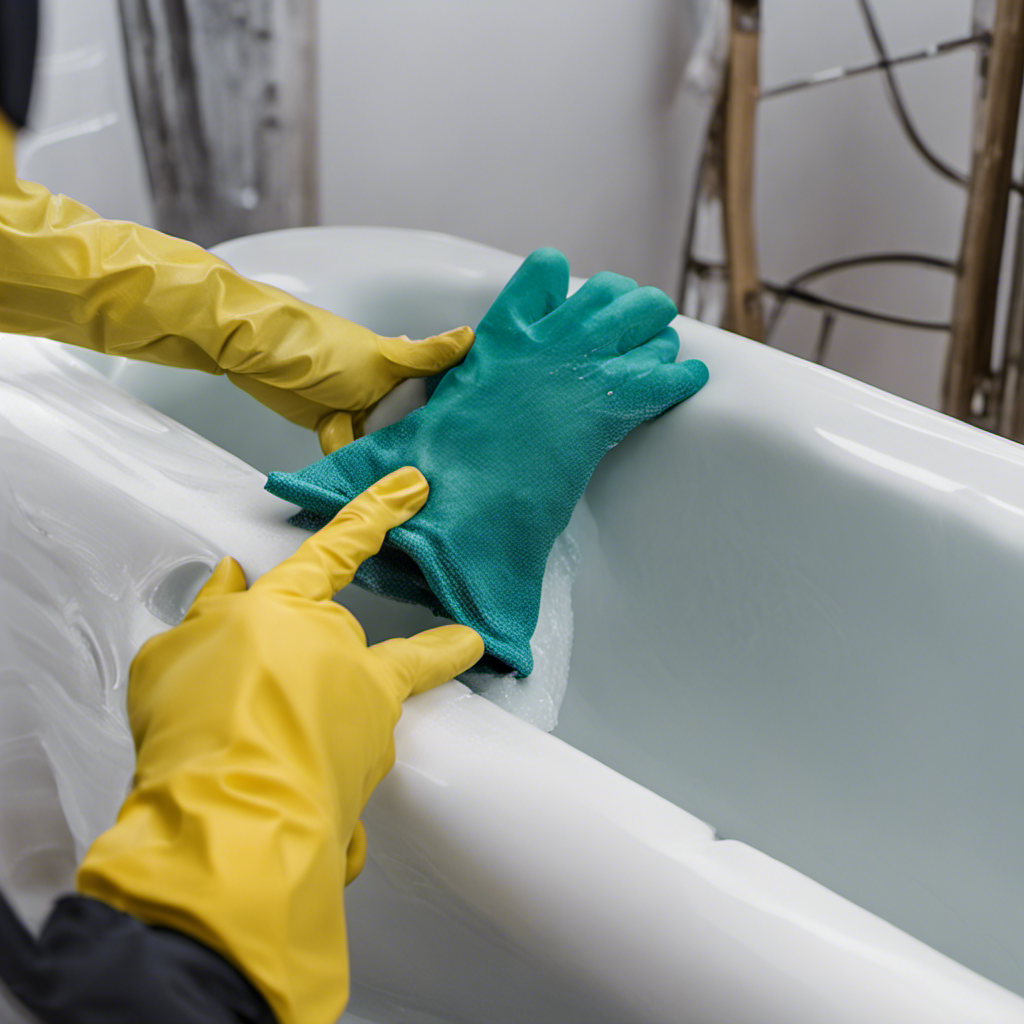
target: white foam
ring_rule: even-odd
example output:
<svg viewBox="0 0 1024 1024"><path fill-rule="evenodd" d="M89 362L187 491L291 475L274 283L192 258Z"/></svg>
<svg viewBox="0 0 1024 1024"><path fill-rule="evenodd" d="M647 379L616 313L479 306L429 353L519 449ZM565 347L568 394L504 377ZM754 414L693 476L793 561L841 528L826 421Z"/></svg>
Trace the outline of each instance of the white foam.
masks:
<svg viewBox="0 0 1024 1024"><path fill-rule="evenodd" d="M590 515L585 503L581 501L568 528L557 539L548 557L543 582L538 624L531 640L535 669L528 678L520 679L511 674L499 676L474 672L466 673L459 678L474 691L530 724L549 732L555 728L568 685L573 639L572 590L578 568L579 548L574 537L580 521Z"/></svg>

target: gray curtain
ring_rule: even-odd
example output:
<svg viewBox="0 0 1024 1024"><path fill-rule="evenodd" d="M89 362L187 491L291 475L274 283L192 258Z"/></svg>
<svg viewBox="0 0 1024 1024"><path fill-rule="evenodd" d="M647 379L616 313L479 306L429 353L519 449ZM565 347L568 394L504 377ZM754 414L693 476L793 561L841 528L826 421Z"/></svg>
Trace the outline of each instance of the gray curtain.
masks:
<svg viewBox="0 0 1024 1024"><path fill-rule="evenodd" d="M316 0L119 0L127 64L141 142L152 189L158 227L207 246L225 239L277 228L317 222L316 154L317 146Z"/></svg>

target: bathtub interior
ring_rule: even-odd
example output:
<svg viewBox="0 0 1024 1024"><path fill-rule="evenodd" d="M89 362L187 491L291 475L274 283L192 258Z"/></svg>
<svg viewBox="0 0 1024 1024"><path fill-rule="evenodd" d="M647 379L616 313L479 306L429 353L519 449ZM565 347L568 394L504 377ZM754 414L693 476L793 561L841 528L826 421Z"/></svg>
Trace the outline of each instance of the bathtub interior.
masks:
<svg viewBox="0 0 1024 1024"><path fill-rule="evenodd" d="M1019 857L1024 831L1017 808L1024 757L1024 692L1016 631L1024 571L1024 464L1021 449L854 382L709 328L680 320L685 355L705 358L712 383L694 399L632 435L603 461L585 495L593 518L577 534L581 555L573 602L575 633L568 691L556 735L715 826L721 835L756 846L1010 989L1024 993L1024 878ZM386 333L429 334L462 323L476 323L518 262L507 254L437 236L418 236L415 253L402 250L407 234L290 231L227 244L220 250L237 268ZM282 422L222 379L112 360L101 368L113 381L262 470L299 468L320 454L311 435ZM363 613L371 640L422 624L426 613L368 604Z"/></svg>
<svg viewBox="0 0 1024 1024"><path fill-rule="evenodd" d="M714 825L719 835L750 843L1014 991L1024 991L1024 947L1019 923L1024 906L1020 819L1013 813L1024 763L1021 728L1024 694L1016 626L1024 571L1024 521L987 523L981 497L942 478L924 483L869 464L875 450L848 447L849 436L780 431L709 394L701 406L677 414L678 431L654 427L626 441L600 468L587 492L598 541L582 548L574 599L575 639L569 685L557 735ZM1005 469L1017 477L1019 507L1024 466L1014 450ZM727 388L725 360L708 354L713 378Z"/></svg>

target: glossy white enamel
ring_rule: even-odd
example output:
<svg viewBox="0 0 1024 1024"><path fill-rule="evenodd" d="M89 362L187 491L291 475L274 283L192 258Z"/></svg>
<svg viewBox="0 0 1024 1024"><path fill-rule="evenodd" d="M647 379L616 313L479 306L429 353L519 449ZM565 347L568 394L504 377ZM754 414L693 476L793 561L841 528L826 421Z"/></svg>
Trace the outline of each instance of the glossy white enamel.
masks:
<svg viewBox="0 0 1024 1024"><path fill-rule="evenodd" d="M454 683L409 702L398 733L398 763L366 809L371 862L349 892L355 1014L378 1022L594 1023L1024 1022L1024 1000L967 968L1023 990L1019 800L1022 695L1014 629L1024 567L1024 450L844 378L699 324L679 321L685 353L707 361L713 379L696 398L634 434L602 463L587 494L594 521L581 533L571 680L557 736L543 734ZM121 619L88 600L83 613L113 652L95 665L91 691L108 695L104 721L118 755L107 784L127 783L122 712L124 670L136 645L186 600L201 566L230 551L254 577L292 550L302 535L284 522L291 508L263 492L261 474L92 376L56 346L4 337L0 352L0 422L9 488L25 497L3 508L12 524L26 507L47 510L69 540L49 565L87 561L90 545L124 543L125 565L152 564L120 597ZM477 320L519 261L504 253L433 234L369 229L310 229L240 240L220 250L237 267L384 331L421 334ZM110 360L102 372L262 469L296 467L316 457L315 444L221 380ZM54 829L44 845L62 867L33 890L58 887L82 842L104 825L115 796L77 820L68 809L90 803L88 783L37 744L20 789ZM37 699L32 645L17 646L10 687L51 731L73 731L83 745L95 702L79 698L73 710ZM345 596L375 638L417 628L429 615L354 591ZM10 866L28 859L8 816L0 816L4 882L26 897ZM96 510L83 525L60 500L63 479ZM3 714L0 752L34 731ZM58 633L69 628L65 602L50 611ZM39 459L8 463L10 445Z"/></svg>

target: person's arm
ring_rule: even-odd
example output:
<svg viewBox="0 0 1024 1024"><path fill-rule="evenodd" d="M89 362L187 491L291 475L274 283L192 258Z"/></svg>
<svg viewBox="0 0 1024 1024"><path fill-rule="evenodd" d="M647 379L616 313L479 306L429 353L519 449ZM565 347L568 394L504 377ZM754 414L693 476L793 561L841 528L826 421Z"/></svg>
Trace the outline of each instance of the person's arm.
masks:
<svg viewBox="0 0 1024 1024"><path fill-rule="evenodd" d="M197 245L131 222L106 220L79 202L17 177L14 156L16 129L11 120L0 112L0 331L49 337L100 352L227 375L236 385L291 421L313 429L332 423L333 447L359 433L367 410L405 378L433 375L462 360L474 339L469 326L419 341L403 337L385 337L273 287L238 275L228 264Z"/></svg>
<svg viewBox="0 0 1024 1024"><path fill-rule="evenodd" d="M348 1001L348 967L343 888L362 864L363 847L350 848L360 812L395 758L393 731L405 698L449 680L475 663L484 651L480 637L470 628L452 624L368 647L360 623L331 598L380 547L388 530L415 515L428 496L426 480L408 466L384 478L346 506L330 524L304 542L296 553L248 587L242 570L232 558L221 562L180 625L147 641L132 664L127 705L138 755L134 785L115 823L88 850L77 876L79 895L57 905L59 941L34 947L5 938L0 912L0 976L45 1024L134 1024L266 1021L241 978L224 977L223 968L232 965L265 1000L278 1024L333 1024ZM214 1012L208 993L194 1015L146 1005L146 993L211 991L197 971L247 1017ZM67 914L97 919L97 933L67 925ZM75 1012L59 1016L50 1011L62 998ZM135 941L114 940L135 928ZM75 1004L65 985L83 993Z"/></svg>

